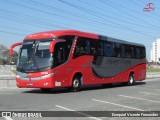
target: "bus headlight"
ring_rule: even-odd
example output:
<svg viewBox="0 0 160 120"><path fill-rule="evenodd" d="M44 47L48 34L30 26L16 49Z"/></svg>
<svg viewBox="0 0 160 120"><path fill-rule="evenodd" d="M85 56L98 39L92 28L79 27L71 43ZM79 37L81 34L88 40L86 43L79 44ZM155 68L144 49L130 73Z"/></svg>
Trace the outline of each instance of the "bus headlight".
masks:
<svg viewBox="0 0 160 120"><path fill-rule="evenodd" d="M16 78L20 78L20 76L18 75L16 75Z"/></svg>
<svg viewBox="0 0 160 120"><path fill-rule="evenodd" d="M54 75L55 73L54 72L43 76L34 78L30 78L30 80L40 80L48 78Z"/></svg>

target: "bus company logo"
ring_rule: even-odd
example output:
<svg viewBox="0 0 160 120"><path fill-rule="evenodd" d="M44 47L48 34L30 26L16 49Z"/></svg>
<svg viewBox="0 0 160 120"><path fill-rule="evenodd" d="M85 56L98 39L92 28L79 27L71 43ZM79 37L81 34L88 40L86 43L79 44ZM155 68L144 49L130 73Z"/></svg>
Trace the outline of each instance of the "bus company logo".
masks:
<svg viewBox="0 0 160 120"><path fill-rule="evenodd" d="M143 11L146 12L154 11L155 9L155 8L154 4L150 2L151 3L149 3L144 7Z"/></svg>

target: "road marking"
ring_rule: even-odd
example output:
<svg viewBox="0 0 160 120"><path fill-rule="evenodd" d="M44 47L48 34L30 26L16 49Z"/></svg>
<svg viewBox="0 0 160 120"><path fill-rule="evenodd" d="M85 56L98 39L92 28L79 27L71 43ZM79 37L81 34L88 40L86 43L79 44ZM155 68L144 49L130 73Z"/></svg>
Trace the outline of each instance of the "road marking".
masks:
<svg viewBox="0 0 160 120"><path fill-rule="evenodd" d="M69 111L73 111L77 113L85 116L92 119L97 120L102 120L102 119L95 117L93 117L89 115L85 114L81 112L76 111L72 109L67 108L59 105L55 105L56 107Z"/></svg>
<svg viewBox="0 0 160 120"><path fill-rule="evenodd" d="M7 120L14 120L10 117L3 117Z"/></svg>
<svg viewBox="0 0 160 120"><path fill-rule="evenodd" d="M138 92L140 93L152 95L156 95L159 96L160 94L153 93L143 92Z"/></svg>
<svg viewBox="0 0 160 120"><path fill-rule="evenodd" d="M148 82L153 81L158 81L159 79L160 78L157 78L153 79L149 79L143 80L147 82L150 81ZM141 81L140 80L140 82L141 82Z"/></svg>
<svg viewBox="0 0 160 120"><path fill-rule="evenodd" d="M0 93L0 95L4 95L9 94L7 95L13 94L15 93L7 93L3 92L5 93Z"/></svg>
<svg viewBox="0 0 160 120"><path fill-rule="evenodd" d="M133 107L123 105L119 104L106 101L94 99L91 99L94 101L103 103L110 104L122 107L131 109L141 111L147 111L145 110Z"/></svg>
<svg viewBox="0 0 160 120"><path fill-rule="evenodd" d="M160 89L155 89L155 87L145 86L147 85L143 86L145 87L139 86L128 87L131 89L135 89L137 87L138 88L151 90L160 91Z"/></svg>
<svg viewBox="0 0 160 120"><path fill-rule="evenodd" d="M141 100L152 102L156 103L160 103L159 101L156 101L148 99L141 98L129 96L121 95L119 95L119 96L128 98Z"/></svg>
<svg viewBox="0 0 160 120"><path fill-rule="evenodd" d="M155 89L153 90L160 91L160 89Z"/></svg>

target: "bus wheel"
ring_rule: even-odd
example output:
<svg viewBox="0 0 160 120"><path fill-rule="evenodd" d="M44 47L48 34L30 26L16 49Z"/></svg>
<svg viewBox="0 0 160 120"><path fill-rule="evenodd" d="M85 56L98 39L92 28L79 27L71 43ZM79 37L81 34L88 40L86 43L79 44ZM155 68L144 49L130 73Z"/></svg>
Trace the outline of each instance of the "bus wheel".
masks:
<svg viewBox="0 0 160 120"><path fill-rule="evenodd" d="M41 88L40 87L41 91L46 92L50 92L52 90L49 88Z"/></svg>
<svg viewBox="0 0 160 120"><path fill-rule="evenodd" d="M127 85L129 85L129 86L134 84L135 80L134 82L134 74L130 74Z"/></svg>
<svg viewBox="0 0 160 120"><path fill-rule="evenodd" d="M70 91L74 92L78 92L79 91L81 86L80 77L79 76L75 76L73 79L72 84L72 88L71 86Z"/></svg>

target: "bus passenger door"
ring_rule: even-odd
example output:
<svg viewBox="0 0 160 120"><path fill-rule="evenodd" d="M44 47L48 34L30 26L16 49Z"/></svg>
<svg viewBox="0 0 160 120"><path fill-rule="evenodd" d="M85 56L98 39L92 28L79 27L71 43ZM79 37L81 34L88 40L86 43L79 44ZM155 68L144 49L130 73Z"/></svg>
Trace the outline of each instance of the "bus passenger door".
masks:
<svg viewBox="0 0 160 120"><path fill-rule="evenodd" d="M55 48L53 58L54 66L53 64L55 74L54 77L55 87L67 86L66 85L66 71L65 73L66 63L64 63L68 60L67 59L66 51L67 53L66 48L66 44L65 44L66 42L64 41L62 42L58 42L55 44Z"/></svg>

